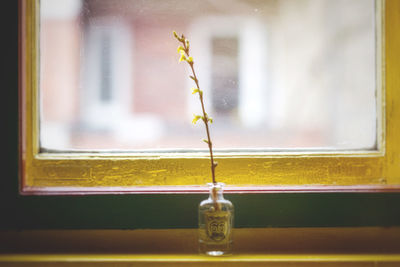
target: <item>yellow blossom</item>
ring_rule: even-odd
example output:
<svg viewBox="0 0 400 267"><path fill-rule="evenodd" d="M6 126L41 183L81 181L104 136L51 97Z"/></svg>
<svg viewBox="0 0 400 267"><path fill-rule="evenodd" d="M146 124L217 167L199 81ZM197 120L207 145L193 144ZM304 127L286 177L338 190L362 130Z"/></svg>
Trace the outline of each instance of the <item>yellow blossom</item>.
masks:
<svg viewBox="0 0 400 267"><path fill-rule="evenodd" d="M181 53L181 58L180 56L179 62L187 60L186 59L186 57L184 53Z"/></svg>
<svg viewBox="0 0 400 267"><path fill-rule="evenodd" d="M187 62L189 63L193 63L193 58L191 56L187 58Z"/></svg>
<svg viewBox="0 0 400 267"><path fill-rule="evenodd" d="M183 53L181 52L185 53L185 51L183 47L181 46L180 45L177 49L177 52L181 54Z"/></svg>
<svg viewBox="0 0 400 267"><path fill-rule="evenodd" d="M192 92L192 94L200 93L200 89L198 88L191 88Z"/></svg>
<svg viewBox="0 0 400 267"><path fill-rule="evenodd" d="M194 117L192 121L193 124L196 124L199 119L203 119L203 117L199 115L194 115Z"/></svg>

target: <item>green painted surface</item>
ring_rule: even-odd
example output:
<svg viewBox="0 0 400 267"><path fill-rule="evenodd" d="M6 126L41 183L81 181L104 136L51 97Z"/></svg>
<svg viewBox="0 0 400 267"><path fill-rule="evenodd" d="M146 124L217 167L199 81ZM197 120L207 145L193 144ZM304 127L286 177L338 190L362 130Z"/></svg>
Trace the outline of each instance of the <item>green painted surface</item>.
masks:
<svg viewBox="0 0 400 267"><path fill-rule="evenodd" d="M0 224L4 228L27 229L123 229L148 228L192 228L197 226L197 205L205 196L201 195L119 195L117 196L80 196L56 197L52 196L40 197L13 197L8 199L5 208L7 216L3 217ZM400 198L399 194L272 194L256 195L229 195L228 198L234 203L236 211L235 227L302 227L325 226L383 226L400 225L400 214L399 210Z"/></svg>
<svg viewBox="0 0 400 267"><path fill-rule="evenodd" d="M2 174L0 181L0 229L123 229L146 228L195 228L197 223L197 205L206 195L115 195L93 196L18 196L18 84L17 61L18 56L17 21L17 1L8 1L2 4L2 33L4 37L1 42L3 70L1 90L3 97L1 128L4 133L2 145L3 149ZM336 194L281 194L239 194L226 196L234 203L236 211L235 227L286 227L341 226L385 226L400 225L400 194L352 194L348 193Z"/></svg>

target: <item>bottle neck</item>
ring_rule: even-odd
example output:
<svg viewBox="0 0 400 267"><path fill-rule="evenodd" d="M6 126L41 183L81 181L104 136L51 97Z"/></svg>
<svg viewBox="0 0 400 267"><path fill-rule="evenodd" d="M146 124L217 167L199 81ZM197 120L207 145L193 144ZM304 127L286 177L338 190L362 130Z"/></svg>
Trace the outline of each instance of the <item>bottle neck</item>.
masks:
<svg viewBox="0 0 400 267"><path fill-rule="evenodd" d="M208 184L210 189L209 198L214 201L218 200L222 200L224 199L223 194L223 190L224 184L222 183L217 183L215 184L212 183Z"/></svg>

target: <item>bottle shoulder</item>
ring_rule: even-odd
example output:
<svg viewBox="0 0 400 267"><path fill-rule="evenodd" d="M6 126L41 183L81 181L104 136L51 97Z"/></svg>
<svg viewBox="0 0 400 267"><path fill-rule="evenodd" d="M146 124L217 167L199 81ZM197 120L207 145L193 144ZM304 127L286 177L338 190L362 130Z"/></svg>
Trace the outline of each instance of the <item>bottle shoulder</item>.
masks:
<svg viewBox="0 0 400 267"><path fill-rule="evenodd" d="M202 206L213 205L214 203L214 202L211 198L207 198L209 199L206 199L200 202L199 204L200 208ZM217 202L223 205L228 206L233 208L233 206L232 202L226 199L219 199Z"/></svg>

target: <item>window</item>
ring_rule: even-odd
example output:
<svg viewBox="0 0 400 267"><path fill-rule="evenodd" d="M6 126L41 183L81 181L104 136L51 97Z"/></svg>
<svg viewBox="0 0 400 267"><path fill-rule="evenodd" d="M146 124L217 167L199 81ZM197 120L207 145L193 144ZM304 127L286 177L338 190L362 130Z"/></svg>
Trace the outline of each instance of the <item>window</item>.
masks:
<svg viewBox="0 0 400 267"><path fill-rule="evenodd" d="M238 39L234 37L230 38L217 38L212 39L212 57L213 61L212 66L212 84L211 88L213 101L212 106L217 113L221 113L225 116L234 116L235 110L238 109L239 96L238 85L239 80L238 75Z"/></svg>
<svg viewBox="0 0 400 267"><path fill-rule="evenodd" d="M129 110L132 106L130 87L132 83L131 74L132 67L129 61L123 59L131 56L131 37L126 25L122 22L97 19L99 20L92 20L87 26L87 44L84 50L86 60L80 64L86 65L82 69L86 71L82 83L83 90L78 90L79 98L82 100L78 109L82 115L76 124L82 134L98 131L106 133L112 129L114 124L126 124L129 119ZM46 137L40 140L45 141ZM42 147L47 147L43 143Z"/></svg>
<svg viewBox="0 0 400 267"><path fill-rule="evenodd" d="M22 86L24 94L22 100L24 105L22 130L24 173L22 189L23 193L70 191L68 192L95 191L107 192L118 190L122 191L169 192L195 191L201 190L194 186L208 182L209 173L207 153L200 150L170 150L165 153L160 149L151 149L117 152L113 151L84 153L73 149L65 151L63 143L54 143L48 134L68 142L60 125L43 124L45 118L39 116L41 93L39 88L45 82L39 74L43 71L39 62L42 54L51 53L51 49L44 49L39 39L39 1L23 1L25 15L22 36L23 75ZM385 60L383 55L381 20L392 20L390 16L382 17L385 1L376 1L376 56L377 68L375 80L377 109L364 109L376 118L377 125L372 124L372 134L367 135L361 147L343 146L336 150L311 148L302 150L280 149L260 149L256 146L249 149L221 149L217 154L219 165L217 171L219 176L236 191L268 190L282 186L287 190L307 190L311 188L323 189L327 187L353 190L355 185L362 188L391 188L399 184L396 159L399 148L395 136L397 101L393 73L388 72L386 92L383 85L385 80L382 72ZM144 54L132 54L140 48L132 49L128 48L136 42L127 27L126 21L113 22L97 18L86 24L85 32L89 33L86 40L87 56L84 65L88 74L83 81L86 96L82 97L83 120L89 121L87 129L78 123L73 126L88 134L94 128L109 134L112 123L123 124L126 128L119 132L111 133L122 141L126 133L136 134L138 142L145 143L150 133L158 133L165 127L158 117L144 112L131 118L129 108L136 109L135 94L131 99L134 103L120 106L113 101L132 84L138 82L128 73L138 67L130 64L124 67L126 72L116 72L115 65L119 58L128 56L139 57ZM248 71L253 71L252 78L264 79L273 72L265 74L255 67L266 63L261 56L269 52L263 47L248 47L253 38L264 39L263 35L250 33L261 29L257 21L244 17L237 18L237 23L243 26L239 29L229 22L233 19L223 16L206 35L202 30L215 20L198 20L193 26L193 42L202 47L202 41L212 45L207 51L212 59L222 58L229 61L232 68L204 75L212 91L209 96L216 99L209 101L226 116L236 116L241 120L248 122L250 128L264 120L265 113L260 111L269 96L279 100L279 92L269 95L263 91L258 82L248 90L240 91L255 80L249 79ZM232 92L225 109L216 101L222 87L217 84L227 77L233 81ZM119 107L110 109L117 112L107 119L97 120L112 105ZM140 77L144 80L151 69L159 67L154 63L150 69L142 68ZM333 113L345 117L348 111L344 112L338 108ZM387 38L386 53L394 53L389 43ZM66 112L60 115L68 121L72 112ZM247 104L245 99L256 99L261 102ZM200 72L206 73L208 69L199 63ZM111 61L107 66L95 64L106 60ZM64 86L70 86L71 80L61 82ZM295 70L301 68L300 64L289 67ZM276 81L283 81L282 77L275 75ZM219 69L218 63L213 62L212 67ZM227 45L230 51L218 48ZM244 67L248 64L253 64L253 69ZM84 99L96 99L86 104ZM242 58L236 54L243 49ZM62 16L74 16L68 12ZM345 55L330 55L336 58ZM69 111L75 111L74 107L69 107ZM240 80L235 86L235 79ZM142 129L135 132L131 129ZM44 131L44 136L39 135Z"/></svg>

